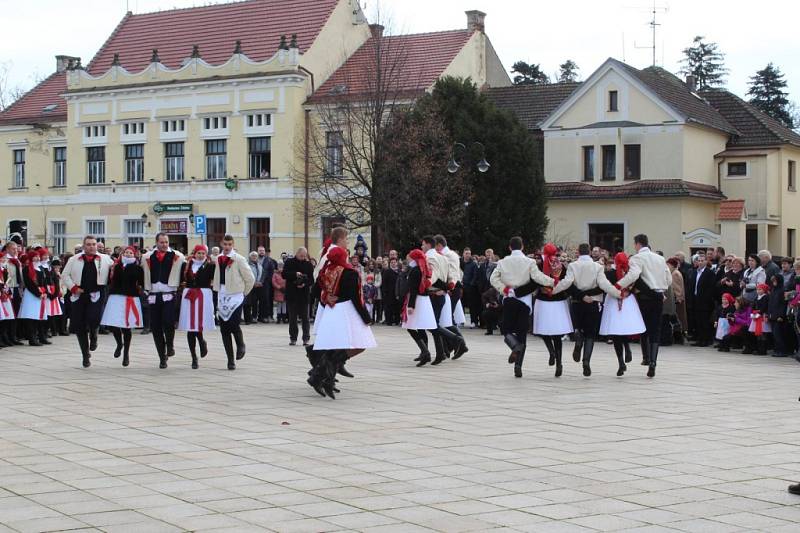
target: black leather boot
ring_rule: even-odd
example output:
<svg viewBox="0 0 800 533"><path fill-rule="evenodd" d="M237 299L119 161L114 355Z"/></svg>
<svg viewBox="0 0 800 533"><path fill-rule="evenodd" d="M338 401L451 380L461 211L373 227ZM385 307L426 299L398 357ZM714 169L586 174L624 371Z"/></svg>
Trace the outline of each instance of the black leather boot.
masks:
<svg viewBox="0 0 800 533"><path fill-rule="evenodd" d="M203 358L208 354L208 348L202 332L197 332L196 334L199 346L200 352L200 357Z"/></svg>
<svg viewBox="0 0 800 533"><path fill-rule="evenodd" d="M526 346L522 345L521 349L518 353L514 365L514 374L516 378L522 378L522 366L526 350Z"/></svg>
<svg viewBox="0 0 800 533"><path fill-rule="evenodd" d="M308 374L307 383L321 396L325 398L326 394L322 384L325 378L325 372L326 364L325 360L327 353L326 351L316 351L307 353L310 362L312 362L312 367Z"/></svg>
<svg viewBox="0 0 800 533"><path fill-rule="evenodd" d="M130 360L129 355L132 338L132 333L131 329L125 329L122 331L123 343L123 354L122 367L128 367Z"/></svg>
<svg viewBox="0 0 800 533"><path fill-rule="evenodd" d="M655 376L656 367L658 354L659 350L659 342L654 342L649 344L649 363L648 368L647 377L652 378Z"/></svg>
<svg viewBox="0 0 800 533"><path fill-rule="evenodd" d="M233 345L233 339L232 334L228 331L222 331L222 340L223 344L226 354L228 363L227 366L228 370L235 370L236 367L235 362L235 355Z"/></svg>
<svg viewBox="0 0 800 533"><path fill-rule="evenodd" d="M245 356L246 352L246 347L244 342L243 333L240 327L237 326L235 330L232 333L236 343L236 360L241 360Z"/></svg>
<svg viewBox="0 0 800 533"><path fill-rule="evenodd" d="M76 334L82 355L82 367L87 368L91 365L90 360L91 354L90 356L88 333L84 331L80 331L76 333Z"/></svg>
<svg viewBox="0 0 800 533"><path fill-rule="evenodd" d="M556 370L555 371L555 377L560 377L563 373L562 356L562 352L563 346L560 337L551 337L553 344L555 355Z"/></svg>
<svg viewBox="0 0 800 533"><path fill-rule="evenodd" d="M649 350L650 352L649 340L646 336L642 335L640 338L640 342L642 351L642 359L641 366L649 366Z"/></svg>
<svg viewBox="0 0 800 533"><path fill-rule="evenodd" d="M593 338L585 338L583 342L583 375L587 377L591 376L591 370L590 363L592 355L595 342Z"/></svg>
<svg viewBox="0 0 800 533"><path fill-rule="evenodd" d="M626 370L627 370L627 366L624 360L624 342L621 338L615 337L613 340L614 345L614 349L617 357L618 363L618 370L616 375L619 377L623 376Z"/></svg>
<svg viewBox="0 0 800 533"><path fill-rule="evenodd" d="M112 327L111 330L116 343L116 347L113 355L115 359L121 356L123 348L122 335L120 329L116 327Z"/></svg>
<svg viewBox="0 0 800 533"><path fill-rule="evenodd" d="M440 327L439 330L435 330L432 334L435 348L436 356L431 365L433 366L438 365L442 362L447 358L444 345L445 345L445 340L439 331L440 330L445 329Z"/></svg>
<svg viewBox="0 0 800 533"><path fill-rule="evenodd" d="M515 335L509 333L509 334L504 335L504 341L507 346L511 349L511 353L509 356L508 363L513 365L519 356L519 354L525 351L525 346L523 343L519 342Z"/></svg>
<svg viewBox="0 0 800 533"><path fill-rule="evenodd" d="M547 349L549 354L549 358L548 365L553 367L556 363L556 358L555 349L551 337L547 336L543 336L542 338L545 345Z"/></svg>
<svg viewBox="0 0 800 533"><path fill-rule="evenodd" d="M166 352L166 345L162 334L157 334L154 332L153 334L154 342L159 359L159 369L166 369L168 366Z"/></svg>
<svg viewBox="0 0 800 533"><path fill-rule="evenodd" d="M192 361L191 365L193 369L197 369L199 367L197 355L196 350L197 338L197 334L194 332L187 332L187 341Z"/></svg>
<svg viewBox="0 0 800 533"><path fill-rule="evenodd" d="M632 351L630 347L630 342L626 339L623 340L623 345L624 349L625 359L624 358L625 363L631 363L632 361Z"/></svg>
<svg viewBox="0 0 800 533"><path fill-rule="evenodd" d="M38 336L39 336L38 327L34 320L26 320L26 333L30 346L43 346L39 341Z"/></svg>
<svg viewBox="0 0 800 533"><path fill-rule="evenodd" d="M584 338L581 332L576 330L574 335L575 337L575 343L573 351L573 359L576 363L581 361L581 354L583 350L584 342Z"/></svg>
<svg viewBox="0 0 800 533"><path fill-rule="evenodd" d="M459 341L456 341L452 359L456 360L463 356L463 355L469 351L465 340L462 334L457 326L454 325L446 329L448 330L458 337Z"/></svg>
<svg viewBox="0 0 800 533"><path fill-rule="evenodd" d="M412 337L415 341L421 351L419 357L414 361L418 361L417 367L423 366L432 361L431 355L428 347L427 338L427 333L419 330L408 330ZM434 343L435 345L435 338Z"/></svg>
<svg viewBox="0 0 800 533"><path fill-rule="evenodd" d="M174 343L174 337L175 331L173 327L168 327L164 329L164 334L166 346L166 355L168 358L175 356Z"/></svg>
<svg viewBox="0 0 800 533"><path fill-rule="evenodd" d="M95 351L98 346L98 328L91 328L89 332L89 351Z"/></svg>
<svg viewBox="0 0 800 533"><path fill-rule="evenodd" d="M38 321L38 330L39 342L43 345L49 345L53 343L48 340L48 336L49 324L47 320L42 321Z"/></svg>

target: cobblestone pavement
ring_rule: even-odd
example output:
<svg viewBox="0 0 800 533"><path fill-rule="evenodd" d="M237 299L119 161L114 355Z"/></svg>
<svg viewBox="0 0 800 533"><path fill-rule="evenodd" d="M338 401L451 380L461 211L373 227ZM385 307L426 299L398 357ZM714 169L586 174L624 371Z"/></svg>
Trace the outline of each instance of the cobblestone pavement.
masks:
<svg viewBox="0 0 800 533"><path fill-rule="evenodd" d="M102 336L90 370L81 369L75 338L59 338L47 348L0 349L0 531L260 531L305 532L351 530L374 532L455 531L673 531L704 532L753 530L798 531L800 499L785 492L788 482L800 480L799 365L795 361L680 347L662 348L656 380L647 379L636 358L627 375L617 379L613 350L602 344L595 353L594 376L585 379L565 344L566 372L555 380L541 341L532 338L523 379L514 379L501 338L467 330L471 351L460 360L416 369L411 339L398 328L375 327L380 348L355 359L347 366L357 378L343 381L337 401L320 398L304 382L307 365L302 347L288 347L286 326L260 325L244 328L249 351L235 372L226 371L218 334L209 334L211 353L193 372L181 333L176 336L177 353L167 370L158 371L150 337L135 335L130 368L111 358L113 337Z"/></svg>

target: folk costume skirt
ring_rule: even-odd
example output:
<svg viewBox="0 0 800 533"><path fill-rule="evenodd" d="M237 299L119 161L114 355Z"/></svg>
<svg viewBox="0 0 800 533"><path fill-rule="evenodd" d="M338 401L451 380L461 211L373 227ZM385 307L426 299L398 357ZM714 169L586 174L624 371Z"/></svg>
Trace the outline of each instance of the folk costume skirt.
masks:
<svg viewBox="0 0 800 533"><path fill-rule="evenodd" d="M622 302L622 307L620 310L619 300L610 295L606 295L601 319L600 332L600 336L625 336L638 335L644 333L646 329L638 304L634 296L630 295L625 298Z"/></svg>
<svg viewBox="0 0 800 533"><path fill-rule="evenodd" d="M124 329L143 328L143 316L140 299L139 297L114 294L109 296L100 321L101 325L115 327Z"/></svg>
<svg viewBox="0 0 800 533"><path fill-rule="evenodd" d="M408 315L407 319L402 323L402 327L406 329L419 330L436 330L438 326L429 296L418 295L416 298L414 312Z"/></svg>
<svg viewBox="0 0 800 533"><path fill-rule="evenodd" d="M213 294L211 288L192 288L183 290L180 308L178 326L177 330L190 332L207 331L215 331L215 326L214 315Z"/></svg>
<svg viewBox="0 0 800 533"><path fill-rule="evenodd" d="M536 300L533 312L533 332L535 335L550 336L559 336L573 333L574 331L570 313L569 300L555 301Z"/></svg>
<svg viewBox="0 0 800 533"><path fill-rule="evenodd" d="M49 307L49 301L46 297L43 301L40 297L25 289L22 299L20 309L17 317L21 319L40 320L46 320L48 317L47 311Z"/></svg>
<svg viewBox="0 0 800 533"><path fill-rule="evenodd" d="M317 329L317 333L314 345L314 350L355 349L375 348L377 344L370 327L364 321L351 301L338 303L333 307L326 307Z"/></svg>

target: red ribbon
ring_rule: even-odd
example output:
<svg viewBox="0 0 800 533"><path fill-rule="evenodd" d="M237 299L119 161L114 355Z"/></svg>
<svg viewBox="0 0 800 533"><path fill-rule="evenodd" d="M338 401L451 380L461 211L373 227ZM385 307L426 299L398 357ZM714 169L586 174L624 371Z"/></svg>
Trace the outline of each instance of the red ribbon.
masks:
<svg viewBox="0 0 800 533"><path fill-rule="evenodd" d="M59 300L57 298L49 300L50 305L50 309L48 314L51 316L56 316L54 315L60 314L61 309Z"/></svg>
<svg viewBox="0 0 800 533"><path fill-rule="evenodd" d="M44 320L46 315L46 306L47 302L46 298L42 298L41 300L40 298L40 307L39 320Z"/></svg>
<svg viewBox="0 0 800 533"><path fill-rule="evenodd" d="M190 302L190 329L196 329L201 333L203 330L204 296L202 290L199 288L191 288L186 291L185 299ZM196 328L196 320L200 322Z"/></svg>
<svg viewBox="0 0 800 533"><path fill-rule="evenodd" d="M2 293L0 293L0 309L5 317L11 317L11 315L6 308L4 304L6 302L10 300L10 299L6 294Z"/></svg>
<svg viewBox="0 0 800 533"><path fill-rule="evenodd" d="M753 316L755 324L755 330L754 332L755 336L760 336L763 334L764 318L760 313L757 313Z"/></svg>
<svg viewBox="0 0 800 533"><path fill-rule="evenodd" d="M139 325L140 321L140 316L137 308L135 304L135 297L130 296L126 296L125 305L125 322L127 327L130 328L130 320L128 319L132 313L135 319L135 324Z"/></svg>

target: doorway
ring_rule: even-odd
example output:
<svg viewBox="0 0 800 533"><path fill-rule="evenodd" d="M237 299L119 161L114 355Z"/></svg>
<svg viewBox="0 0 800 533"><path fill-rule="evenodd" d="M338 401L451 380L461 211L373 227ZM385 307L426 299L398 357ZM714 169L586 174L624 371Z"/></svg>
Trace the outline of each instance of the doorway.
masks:
<svg viewBox="0 0 800 533"><path fill-rule="evenodd" d="M758 247L758 225L747 225L746 228L745 241L746 255L754 254L757 253Z"/></svg>
<svg viewBox="0 0 800 533"><path fill-rule="evenodd" d="M589 244L593 247L597 246L607 251L613 255L614 254L624 250L625 226L623 223L598 223L588 225L589 233Z"/></svg>
<svg viewBox="0 0 800 533"><path fill-rule="evenodd" d="M188 248L188 240L187 235L170 234L172 235L168 235L169 239L170 246L173 250L177 250L186 255Z"/></svg>
<svg viewBox="0 0 800 533"><path fill-rule="evenodd" d="M270 231L270 218L249 218L248 220L249 250L257 250L259 246L263 246L268 250L270 250L270 239L269 235Z"/></svg>
<svg viewBox="0 0 800 533"><path fill-rule="evenodd" d="M9 233L8 238L14 236L14 234L18 234L22 240L21 245L27 246L28 242L28 224L27 220L10 220L9 223ZM13 240L17 240L16 238Z"/></svg>

